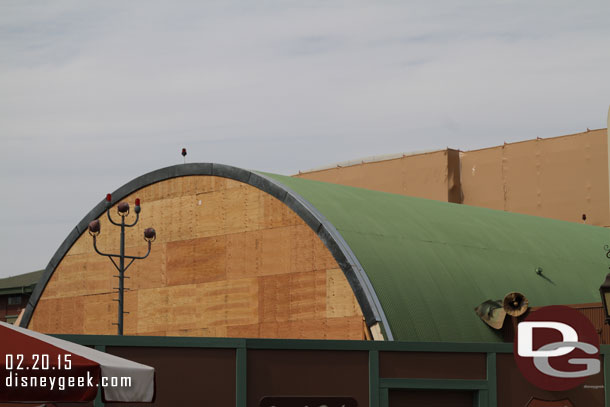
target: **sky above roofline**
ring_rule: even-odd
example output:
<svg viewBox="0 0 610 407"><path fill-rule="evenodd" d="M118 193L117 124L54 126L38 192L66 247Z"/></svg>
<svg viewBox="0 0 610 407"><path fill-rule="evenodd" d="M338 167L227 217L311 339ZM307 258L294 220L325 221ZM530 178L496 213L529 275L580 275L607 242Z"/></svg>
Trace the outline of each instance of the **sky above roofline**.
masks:
<svg viewBox="0 0 610 407"><path fill-rule="evenodd" d="M361 1L262 2L224 1L170 3L157 1L109 2L45 1L4 1L0 6L0 187L2 191L0 250L3 260L0 278L43 268L73 226L109 191L148 171L182 162L180 148L188 148L187 162L217 162L241 167L286 174L365 156L447 148L474 149L539 137L551 137L605 127L609 100L610 28L607 23L610 7L608 1L577 3L566 1L367 2Z"/></svg>

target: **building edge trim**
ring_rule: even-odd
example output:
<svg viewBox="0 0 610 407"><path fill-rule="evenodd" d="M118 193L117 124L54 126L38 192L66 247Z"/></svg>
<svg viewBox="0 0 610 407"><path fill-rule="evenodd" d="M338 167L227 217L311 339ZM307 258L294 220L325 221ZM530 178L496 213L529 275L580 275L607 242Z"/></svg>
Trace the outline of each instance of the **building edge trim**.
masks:
<svg viewBox="0 0 610 407"><path fill-rule="evenodd" d="M309 202L296 192L277 181L261 173L227 165L211 163L189 163L162 168L137 177L112 192L113 202L117 202L140 189L158 182L183 176L206 175L223 177L245 183L273 196L293 210L316 234L330 251L342 270L362 310L368 327L380 322L386 340L393 340L389 323L374 289L366 273L349 246L334 226ZM76 241L86 230L89 223L103 215L107 202L103 199L87 213L83 219L72 229L50 260L27 303L20 326L27 328L37 305L49 281L60 262Z"/></svg>

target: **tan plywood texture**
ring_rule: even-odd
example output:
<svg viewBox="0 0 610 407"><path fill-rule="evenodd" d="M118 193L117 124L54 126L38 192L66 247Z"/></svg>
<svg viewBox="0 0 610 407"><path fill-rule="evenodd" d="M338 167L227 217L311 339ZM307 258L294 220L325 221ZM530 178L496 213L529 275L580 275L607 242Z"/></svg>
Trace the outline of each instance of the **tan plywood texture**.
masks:
<svg viewBox="0 0 610 407"><path fill-rule="evenodd" d="M312 230L291 210L275 198L249 185L223 178L210 176L189 176L162 181L139 190L126 199L131 205L138 196L142 201L142 212L138 225L127 232L126 251L137 255L146 254L146 243L142 238L144 228L153 226L158 232L149 258L135 262L127 271L125 309L124 331L127 335L205 336L340 339L364 339L362 313L346 279L332 255ZM108 259L94 253L90 236L86 232L76 242L55 270L34 312L29 328L46 333L116 334L117 306L113 287L117 287L116 271ZM119 228L111 226L104 214L97 246L105 252L118 251Z"/></svg>
<svg viewBox="0 0 610 407"><path fill-rule="evenodd" d="M538 139L462 153L462 186L465 204L509 211L575 222L583 222L582 216L586 214L586 223L599 226L610 226L609 204L608 156L607 129L601 129L567 136L545 139Z"/></svg>

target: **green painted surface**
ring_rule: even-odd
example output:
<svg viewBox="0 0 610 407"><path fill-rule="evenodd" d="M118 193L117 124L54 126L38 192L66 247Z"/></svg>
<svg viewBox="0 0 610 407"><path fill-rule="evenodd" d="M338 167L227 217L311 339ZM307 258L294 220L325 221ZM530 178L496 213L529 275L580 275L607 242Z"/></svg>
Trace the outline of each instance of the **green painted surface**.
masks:
<svg viewBox="0 0 610 407"><path fill-rule="evenodd" d="M380 391L380 407L389 407L389 392L388 388L381 388Z"/></svg>
<svg viewBox="0 0 610 407"><path fill-rule="evenodd" d="M606 405L610 407L610 391L607 390L610 389L610 354L606 353L603 357L604 365L604 397L606 401ZM602 347L603 349L603 344Z"/></svg>
<svg viewBox="0 0 610 407"><path fill-rule="evenodd" d="M36 271L10 277L0 279L0 295L4 295L22 293L28 293L32 292L36 284L44 272L44 270Z"/></svg>
<svg viewBox="0 0 610 407"><path fill-rule="evenodd" d="M474 312L476 306L489 299L502 299L508 292L519 291L526 295L532 306L600 302L599 289L609 268L603 247L610 242L610 230L599 227L417 198L265 173L302 196L330 221L347 242L368 275L388 319L395 340L419 341L496 342L502 341L496 332L482 322ZM534 271L542 266L543 277Z"/></svg>
<svg viewBox="0 0 610 407"><path fill-rule="evenodd" d="M486 393L486 401L487 402L483 403L482 395L483 394L479 393L480 400L480 404L484 404L490 407L497 407L497 357L496 353L487 353L486 360L486 374L488 385L488 389Z"/></svg>
<svg viewBox="0 0 610 407"><path fill-rule="evenodd" d="M245 347L241 347L236 349L236 407L247 407L247 351Z"/></svg>
<svg viewBox="0 0 610 407"><path fill-rule="evenodd" d="M376 350L370 350L369 353L369 407L379 407L379 352Z"/></svg>

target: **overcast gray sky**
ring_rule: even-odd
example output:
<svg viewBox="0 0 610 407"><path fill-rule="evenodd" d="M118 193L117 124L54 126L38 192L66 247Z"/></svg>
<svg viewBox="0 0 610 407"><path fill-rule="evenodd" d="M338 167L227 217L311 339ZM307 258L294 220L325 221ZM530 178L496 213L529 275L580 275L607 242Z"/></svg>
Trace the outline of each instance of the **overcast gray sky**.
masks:
<svg viewBox="0 0 610 407"><path fill-rule="evenodd" d="M74 225L106 194L133 178L154 169L182 162L180 148L189 148L188 162L215 162L284 174L370 155L452 147L465 150L538 137L550 137L605 127L610 97L610 2L605 1L305 1L46 1L0 0L0 184L2 201L0 215L0 278L43 268Z"/></svg>

